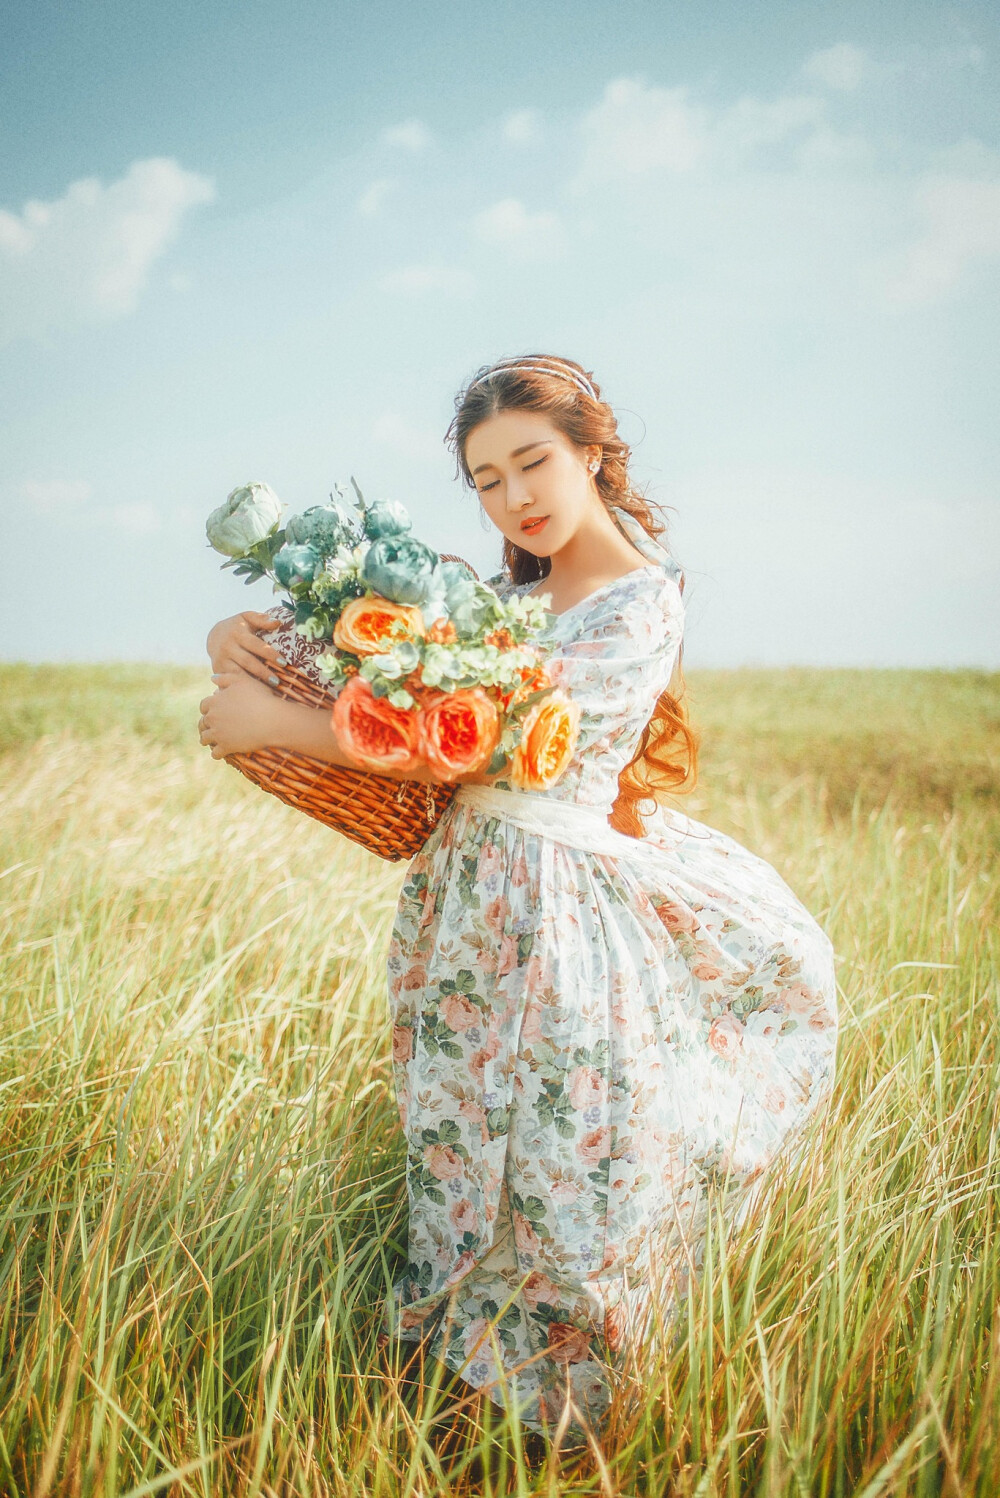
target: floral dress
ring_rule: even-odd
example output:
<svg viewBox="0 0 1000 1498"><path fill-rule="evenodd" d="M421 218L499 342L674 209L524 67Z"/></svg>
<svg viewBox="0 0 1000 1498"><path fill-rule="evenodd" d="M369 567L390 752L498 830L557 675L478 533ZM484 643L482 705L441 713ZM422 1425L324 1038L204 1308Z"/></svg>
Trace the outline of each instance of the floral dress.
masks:
<svg viewBox="0 0 1000 1498"><path fill-rule="evenodd" d="M384 1327L405 1341L417 1341L501 1405L516 1405L528 1428L553 1427L571 1394L571 1432L600 1427L630 1340L647 1334L653 1300L671 1318L699 1261L711 1182L723 1183L727 1202L748 1200L751 1184L830 1092L838 1021L830 940L772 867L727 836L672 809L658 809L626 858L581 851L463 803L458 796L412 862L402 888L388 957L395 1090L408 1149L409 1263L385 1308ZM652 563L635 569L547 621L538 637L553 677L583 709L579 740L569 769L546 796L608 811L618 792L617 780L672 673L682 633L683 607L675 575Z"/></svg>

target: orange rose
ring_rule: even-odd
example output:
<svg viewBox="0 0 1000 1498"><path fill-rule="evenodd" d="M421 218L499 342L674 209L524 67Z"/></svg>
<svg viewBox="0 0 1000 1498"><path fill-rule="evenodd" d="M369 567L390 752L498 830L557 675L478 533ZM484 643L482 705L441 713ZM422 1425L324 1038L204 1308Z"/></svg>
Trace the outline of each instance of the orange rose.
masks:
<svg viewBox="0 0 1000 1498"><path fill-rule="evenodd" d="M482 688L476 687L448 693L437 693L429 697L420 713L420 748L427 764L443 781L480 769L487 764L499 740L500 718L495 705Z"/></svg>
<svg viewBox="0 0 1000 1498"><path fill-rule="evenodd" d="M566 769L573 755L579 727L580 710L563 692L555 691L529 709L524 719L521 740L512 757L510 776L512 784L525 791L542 791L554 784Z"/></svg>
<svg viewBox="0 0 1000 1498"><path fill-rule="evenodd" d="M549 1322L547 1336L547 1351L552 1359L561 1363L576 1363L586 1360L590 1353L590 1333L569 1323L554 1320Z"/></svg>
<svg viewBox="0 0 1000 1498"><path fill-rule="evenodd" d="M397 639L422 637L425 631L421 612L417 607L401 605L375 595L351 600L344 608L334 627L333 642L339 649L358 655L374 654L386 650ZM405 627L405 633L393 632L393 625L400 621Z"/></svg>
<svg viewBox="0 0 1000 1498"><path fill-rule="evenodd" d="M417 768L420 763L418 722L416 713L395 707L385 698L375 698L369 682L359 675L354 675L337 696L332 712L333 731L341 748L368 768L377 771L396 769L404 773Z"/></svg>

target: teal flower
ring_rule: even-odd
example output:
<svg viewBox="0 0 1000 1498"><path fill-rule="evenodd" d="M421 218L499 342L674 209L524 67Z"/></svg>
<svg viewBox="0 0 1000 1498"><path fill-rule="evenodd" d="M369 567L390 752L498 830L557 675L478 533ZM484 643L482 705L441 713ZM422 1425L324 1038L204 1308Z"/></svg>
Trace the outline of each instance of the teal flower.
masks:
<svg viewBox="0 0 1000 1498"><path fill-rule="evenodd" d="M265 483L250 482L231 491L223 505L212 511L206 523L206 535L211 546L222 554L232 558L244 557L258 544L276 531L281 517L282 503Z"/></svg>
<svg viewBox="0 0 1000 1498"><path fill-rule="evenodd" d="M439 571L446 590L459 581L471 580L476 581L475 575L469 564L458 560L441 561Z"/></svg>
<svg viewBox="0 0 1000 1498"><path fill-rule="evenodd" d="M480 634L483 629L496 622L498 615L498 599L491 589L465 573L447 585L446 596L447 613L459 636L474 637ZM444 568L456 565L444 563Z"/></svg>
<svg viewBox="0 0 1000 1498"><path fill-rule="evenodd" d="M311 545L285 543L276 554L273 561L274 572L278 581L283 587L290 588L302 583L311 582L318 571L322 569L322 558L317 550Z"/></svg>
<svg viewBox="0 0 1000 1498"><path fill-rule="evenodd" d="M301 514L292 516L287 520L285 529L287 542L311 546L325 558L335 553L341 545L352 546L356 539L356 532L350 524L345 509L333 502L329 505L311 507Z"/></svg>
<svg viewBox="0 0 1000 1498"><path fill-rule="evenodd" d="M369 548L362 567L361 580L366 586L393 602L422 606L440 594L440 581L437 572L440 559L437 553L420 541L407 535L397 534L376 539Z"/></svg>
<svg viewBox="0 0 1000 1498"><path fill-rule="evenodd" d="M401 535L411 530L411 521L405 508L401 503L394 501L376 501L365 511L364 522L366 534L373 540L385 537Z"/></svg>

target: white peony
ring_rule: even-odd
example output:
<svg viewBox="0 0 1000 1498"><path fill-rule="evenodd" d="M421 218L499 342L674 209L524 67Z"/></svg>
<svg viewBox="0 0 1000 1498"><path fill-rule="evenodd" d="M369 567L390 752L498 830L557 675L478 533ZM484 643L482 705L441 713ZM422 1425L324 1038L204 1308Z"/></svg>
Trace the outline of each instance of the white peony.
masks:
<svg viewBox="0 0 1000 1498"><path fill-rule="evenodd" d="M236 488L229 494L225 502L210 514L206 523L206 535L212 547L222 554L234 558L245 557L251 548L274 532L277 528L281 517L282 503L267 484L252 482Z"/></svg>

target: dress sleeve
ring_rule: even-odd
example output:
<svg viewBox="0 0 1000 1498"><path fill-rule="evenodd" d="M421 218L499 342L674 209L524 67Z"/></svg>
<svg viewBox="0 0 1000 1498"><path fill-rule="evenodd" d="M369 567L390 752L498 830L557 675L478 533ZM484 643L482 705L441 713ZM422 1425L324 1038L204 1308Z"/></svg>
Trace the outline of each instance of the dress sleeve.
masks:
<svg viewBox="0 0 1000 1498"><path fill-rule="evenodd" d="M588 609L582 609L568 636L556 642L547 658L550 676L582 709L577 754L602 740L618 738L627 724L634 724L637 735L649 718L656 700L669 683L683 636L684 607L677 581L668 575L656 578L652 587L647 574L638 574L636 584L604 591Z"/></svg>

